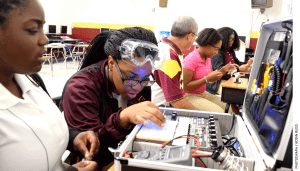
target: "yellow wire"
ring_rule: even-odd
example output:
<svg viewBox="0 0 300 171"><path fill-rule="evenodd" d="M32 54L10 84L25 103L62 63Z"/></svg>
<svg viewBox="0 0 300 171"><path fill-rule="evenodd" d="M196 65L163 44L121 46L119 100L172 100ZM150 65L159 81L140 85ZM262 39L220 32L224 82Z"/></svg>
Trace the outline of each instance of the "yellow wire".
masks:
<svg viewBox="0 0 300 171"><path fill-rule="evenodd" d="M202 127L196 134L195 132L195 136L200 132L202 132Z"/></svg>

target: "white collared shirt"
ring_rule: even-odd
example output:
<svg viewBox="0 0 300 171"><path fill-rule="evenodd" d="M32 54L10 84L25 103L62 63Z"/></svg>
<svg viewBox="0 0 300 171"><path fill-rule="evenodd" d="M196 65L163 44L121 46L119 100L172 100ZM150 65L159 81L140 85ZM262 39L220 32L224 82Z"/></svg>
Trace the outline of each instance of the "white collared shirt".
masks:
<svg viewBox="0 0 300 171"><path fill-rule="evenodd" d="M0 170L11 171L9 170L47 171L49 166L49 170L63 170L61 158L67 147L69 136L68 128L63 114L59 110L48 95L44 92L42 88L35 86L25 75L19 74L15 74L14 77L17 83L20 87L22 91L23 100L11 94L0 82Z"/></svg>

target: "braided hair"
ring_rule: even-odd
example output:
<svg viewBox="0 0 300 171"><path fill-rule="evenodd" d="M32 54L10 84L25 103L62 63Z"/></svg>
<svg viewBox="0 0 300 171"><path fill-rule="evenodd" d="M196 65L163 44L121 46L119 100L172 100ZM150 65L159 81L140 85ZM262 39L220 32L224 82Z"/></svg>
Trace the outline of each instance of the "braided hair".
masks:
<svg viewBox="0 0 300 171"><path fill-rule="evenodd" d="M4 24L6 21L5 14L7 14L13 10L15 6L17 8L22 7L26 7L28 4L28 0L0 0L0 26L4 28Z"/></svg>
<svg viewBox="0 0 300 171"><path fill-rule="evenodd" d="M228 51L233 52L235 50L239 50L240 46L240 43L239 38L237 32L233 29L229 27L221 27L223 28L219 28L218 31L223 37L222 41L222 45L221 49L223 50L227 49ZM230 48L230 38L231 34L235 34L233 35L235 36L233 45Z"/></svg>
<svg viewBox="0 0 300 171"><path fill-rule="evenodd" d="M154 34L151 30L149 30L139 27L126 27L128 28L124 28L114 31L104 32L97 35L95 37L91 42L89 47L87 49L87 55L84 59L81 66L78 68L80 69L84 68L88 66L96 63L102 60L107 59L109 55L113 57L115 59L121 59L120 53L118 49L124 39L133 39L144 40L150 42L151 42L157 45L157 41Z"/></svg>

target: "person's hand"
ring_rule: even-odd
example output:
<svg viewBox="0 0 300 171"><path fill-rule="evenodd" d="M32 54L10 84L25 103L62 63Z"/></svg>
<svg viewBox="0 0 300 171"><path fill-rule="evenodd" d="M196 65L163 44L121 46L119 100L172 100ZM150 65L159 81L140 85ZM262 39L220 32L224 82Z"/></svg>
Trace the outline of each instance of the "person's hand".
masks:
<svg viewBox="0 0 300 171"><path fill-rule="evenodd" d="M167 122L166 121L164 116L161 112L159 108L153 103L149 101L145 101L145 102L138 103L128 107L123 110L120 114L120 121L121 125L125 128L127 128L129 123L131 123L136 124L141 123L145 125L147 124L147 121L145 119L151 120L152 122L161 127L163 127L163 123Z"/></svg>
<svg viewBox="0 0 300 171"><path fill-rule="evenodd" d="M215 70L217 71L212 71L211 73L206 76L207 81L211 83L216 81L222 78L223 74L219 71Z"/></svg>
<svg viewBox="0 0 300 171"><path fill-rule="evenodd" d="M98 153L100 148L100 142L98 136L98 134L92 131L85 131L87 132L82 132L76 136L73 142L73 146L74 150L81 152L85 159L89 159L90 160L94 158Z"/></svg>
<svg viewBox="0 0 300 171"><path fill-rule="evenodd" d="M249 66L252 65L253 61L253 58L250 58L247 62L247 63Z"/></svg>
<svg viewBox="0 0 300 171"><path fill-rule="evenodd" d="M219 70L224 74L227 72L231 72L237 68L238 67L240 67L238 65L234 63L235 64L231 64L231 62L230 62L224 66Z"/></svg>
<svg viewBox="0 0 300 171"><path fill-rule="evenodd" d="M79 170L77 171L93 171L97 170L98 166L97 162L93 161L82 161L84 162L79 162L73 165L71 165Z"/></svg>

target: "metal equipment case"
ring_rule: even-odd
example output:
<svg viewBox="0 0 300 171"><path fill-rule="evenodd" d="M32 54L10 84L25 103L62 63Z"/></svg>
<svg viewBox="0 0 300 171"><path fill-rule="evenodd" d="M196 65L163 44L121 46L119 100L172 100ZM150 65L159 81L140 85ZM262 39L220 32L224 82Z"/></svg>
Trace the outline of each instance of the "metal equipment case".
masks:
<svg viewBox="0 0 300 171"><path fill-rule="evenodd" d="M287 31L282 27L281 23L287 21L293 21L292 17L267 22L262 25L255 54L253 66L249 79L249 83L247 88L241 115L240 116L236 115L234 119L235 121L233 128L230 133L230 135L237 137L242 146L243 146L246 158L240 158L238 159L246 165L249 171L280 170L286 170L283 168L292 168L292 137L293 121L292 100L290 103L289 108L285 122L284 128L276 146L271 152L265 150L264 145L262 141L261 136L256 127L253 123L253 119L249 113L245 102L247 98L247 94L251 93L251 88L253 80L257 77L261 63L267 61L269 57L265 53L266 48L267 48L270 35L272 34L274 30L279 31ZM135 142L135 137L141 126L139 123L127 137L126 139L115 152L115 156L114 165L115 171L126 170L182 170L191 171L197 170L201 171L216 170L222 170L221 166L210 158L203 158L203 162L207 165L207 168L203 168L196 162L191 166L187 166L150 161L130 159L124 157L124 153L127 151L144 151L158 148L162 145L148 142ZM231 114L196 111L168 108L159 108L167 114L177 112L178 116L195 117L208 118L212 115L219 120L220 128L222 134L226 133L230 130L233 118ZM201 151L197 153L207 153Z"/></svg>

